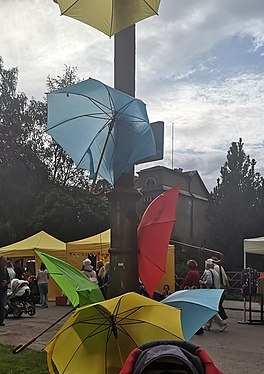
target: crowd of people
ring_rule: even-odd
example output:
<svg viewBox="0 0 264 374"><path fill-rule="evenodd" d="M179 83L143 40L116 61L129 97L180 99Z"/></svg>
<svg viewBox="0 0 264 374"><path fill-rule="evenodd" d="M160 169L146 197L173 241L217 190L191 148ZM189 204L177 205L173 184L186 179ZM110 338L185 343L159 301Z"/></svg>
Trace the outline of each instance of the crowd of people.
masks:
<svg viewBox="0 0 264 374"><path fill-rule="evenodd" d="M228 287L228 278L224 269L218 262L216 258L210 258L205 261L205 268L202 274L198 271L198 265L196 261L191 259L187 261L187 273L185 277L178 287L179 290L189 290L199 288L205 288L209 289L214 288L219 289ZM16 260L14 264L1 255L0 260L0 326L4 326L4 310L6 303L8 292L11 292L11 283L13 279L25 280L25 270L21 265L20 260ZM107 293L110 280L109 274L110 262L105 263L101 260L97 261L94 267L90 258L85 258L81 271L94 283L100 288L106 300L107 298ZM48 284L49 276L48 271L42 262L36 275L33 277L36 282L39 295L39 302L41 306L48 308ZM213 321L223 332L228 326L226 320L228 318L223 307L224 292L219 304L219 312L200 329L195 333L198 335L203 334L205 330L210 331ZM165 284L162 293L156 292L153 298L160 301L171 294L170 288L169 284ZM28 281L31 281L32 275Z"/></svg>
<svg viewBox="0 0 264 374"><path fill-rule="evenodd" d="M187 265L188 272L185 278L179 287L180 290L187 289L203 288L212 289L226 289L229 285L228 278L224 269L219 263L218 265L218 259L213 257L205 261L205 268L201 276L198 270L198 263L194 260L188 260ZM224 291L219 303L219 312L205 324L202 328L197 331L197 335L203 334L203 330L210 331L213 322L215 322L220 329L221 332L225 330L228 326L227 320L227 316L223 306Z"/></svg>

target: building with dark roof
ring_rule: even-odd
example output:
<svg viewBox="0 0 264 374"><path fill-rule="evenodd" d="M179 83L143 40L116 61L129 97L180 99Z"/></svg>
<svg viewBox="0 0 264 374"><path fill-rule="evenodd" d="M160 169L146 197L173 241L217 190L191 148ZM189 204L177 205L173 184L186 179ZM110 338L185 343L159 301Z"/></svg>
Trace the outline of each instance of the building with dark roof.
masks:
<svg viewBox="0 0 264 374"><path fill-rule="evenodd" d="M180 184L180 191L176 214L176 221L172 235L173 240L198 246L204 245L206 241L206 233L208 229L207 211L209 200L209 193L199 174L196 170L192 171L184 171L180 168L176 169L172 169L161 166L155 166L138 172L138 177L136 181L136 185L142 196L137 205L138 216L142 216L148 205L160 194L166 191L175 185Z"/></svg>

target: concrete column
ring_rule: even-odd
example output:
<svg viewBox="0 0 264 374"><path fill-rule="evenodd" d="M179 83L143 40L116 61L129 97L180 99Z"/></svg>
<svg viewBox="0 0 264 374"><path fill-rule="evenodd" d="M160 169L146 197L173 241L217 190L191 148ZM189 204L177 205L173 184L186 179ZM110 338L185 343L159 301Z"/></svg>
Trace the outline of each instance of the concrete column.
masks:
<svg viewBox="0 0 264 374"><path fill-rule="evenodd" d="M136 212L136 203L141 195L134 187L134 168L128 173L122 174L116 182L113 190L107 194L111 205L110 218L111 237L110 260L110 283L108 289L108 298L114 297L130 291L135 291L139 290L138 271L137 227L138 223ZM135 97L135 25L133 25L115 35L114 84L115 88Z"/></svg>

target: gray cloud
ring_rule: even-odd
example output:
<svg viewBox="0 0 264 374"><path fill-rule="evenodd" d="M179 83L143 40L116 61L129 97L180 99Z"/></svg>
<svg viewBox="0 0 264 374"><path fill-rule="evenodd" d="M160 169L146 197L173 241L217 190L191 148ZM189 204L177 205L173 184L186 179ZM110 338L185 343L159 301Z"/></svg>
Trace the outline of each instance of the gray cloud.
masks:
<svg viewBox="0 0 264 374"><path fill-rule="evenodd" d="M257 160L257 170L264 173L263 138L263 129L264 112L263 105L264 75L259 72L243 70L243 62L221 80L212 78L214 74L214 56L210 52L219 42L237 35L246 35L252 38L252 51L264 46L264 28L263 24L264 6L263 0L166 0L162 0L158 17L152 17L139 23L136 28L137 42L136 95L146 102L150 121L163 120L165 123L165 158L160 164L171 167L171 127L174 122L174 166L190 170L197 169L210 190L216 183L220 168L223 164L230 144L242 137L245 144L245 151ZM19 90L24 91L27 95L42 99L45 92L45 83L48 73L52 76L61 75L65 64L78 67L79 76L86 79L90 76L113 86L113 40L88 26L60 14L58 6L52 1L22 0L0 0L1 19L0 50L6 68L15 66L19 67ZM194 83L192 77L202 71L204 77L208 70L211 79Z"/></svg>

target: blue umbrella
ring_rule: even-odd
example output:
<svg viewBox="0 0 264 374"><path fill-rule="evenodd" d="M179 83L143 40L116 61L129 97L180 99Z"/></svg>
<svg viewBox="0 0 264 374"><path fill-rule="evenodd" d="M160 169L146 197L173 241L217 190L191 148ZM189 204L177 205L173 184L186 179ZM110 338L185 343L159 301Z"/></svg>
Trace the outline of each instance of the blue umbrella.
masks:
<svg viewBox="0 0 264 374"><path fill-rule="evenodd" d="M156 153L156 145L154 135L149 122L145 105L142 101L106 85L99 81L92 78L48 94L48 120L47 131L54 139L69 155L78 167L90 170L90 176L95 180L98 174L112 184L124 173L129 172L137 161Z"/></svg>
<svg viewBox="0 0 264 374"><path fill-rule="evenodd" d="M181 316L182 322L183 334L186 341L188 341L194 335L197 330L201 327L211 318L218 312L219 302L221 297L224 290L218 289L196 289L192 290L186 290L178 291L170 295L161 302L163 303L178 308L182 310Z"/></svg>

